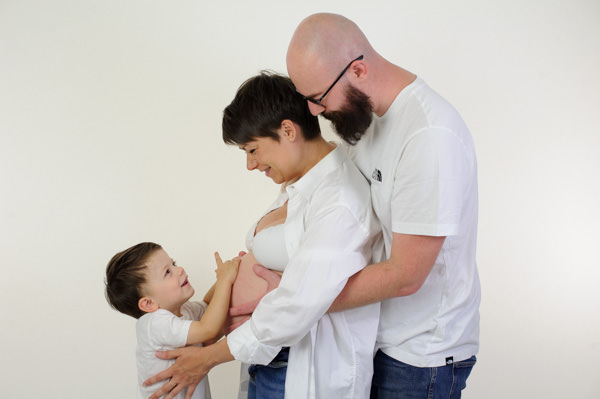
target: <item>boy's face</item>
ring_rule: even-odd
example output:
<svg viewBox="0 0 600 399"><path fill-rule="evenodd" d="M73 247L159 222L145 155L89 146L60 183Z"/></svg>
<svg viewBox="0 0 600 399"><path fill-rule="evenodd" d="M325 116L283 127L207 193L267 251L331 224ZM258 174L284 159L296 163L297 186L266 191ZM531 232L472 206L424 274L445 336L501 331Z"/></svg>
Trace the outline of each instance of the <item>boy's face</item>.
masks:
<svg viewBox="0 0 600 399"><path fill-rule="evenodd" d="M153 311L159 308L166 309L179 316L181 306L192 297L195 291L188 281L186 271L181 267L176 264L162 248L153 252L147 261L146 282L142 288L145 296L140 301L140 308L145 311ZM141 304L145 299L151 301L151 309L143 309Z"/></svg>

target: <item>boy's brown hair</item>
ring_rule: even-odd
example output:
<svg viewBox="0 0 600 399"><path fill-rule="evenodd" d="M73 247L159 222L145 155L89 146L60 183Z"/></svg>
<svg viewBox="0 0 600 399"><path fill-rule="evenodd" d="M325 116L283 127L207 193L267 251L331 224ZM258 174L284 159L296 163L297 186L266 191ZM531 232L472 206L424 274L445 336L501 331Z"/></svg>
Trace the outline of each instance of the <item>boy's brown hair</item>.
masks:
<svg viewBox="0 0 600 399"><path fill-rule="evenodd" d="M139 309L138 304L139 299L143 296L141 292L141 286L146 282L144 269L147 267L146 262L153 252L162 248L160 245L150 242L143 242L116 254L109 262L106 269L105 294L107 300L112 307L120 312L131 316L137 319L145 313Z"/></svg>

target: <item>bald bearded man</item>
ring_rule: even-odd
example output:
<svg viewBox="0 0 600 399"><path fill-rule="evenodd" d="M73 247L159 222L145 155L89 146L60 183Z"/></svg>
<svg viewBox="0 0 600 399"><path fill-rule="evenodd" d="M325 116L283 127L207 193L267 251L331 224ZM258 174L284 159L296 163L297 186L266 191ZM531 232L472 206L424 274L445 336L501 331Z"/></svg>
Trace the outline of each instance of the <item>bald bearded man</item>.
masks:
<svg viewBox="0 0 600 399"><path fill-rule="evenodd" d="M380 249L379 263L369 265L352 277L330 310L337 311L382 300L371 398L459 398L475 362L479 344L479 317L480 287L475 257L478 213L477 168L473 141L470 132L455 109L414 74L390 62L377 53L357 25L345 17L334 14L316 14L308 17L297 27L288 49L287 58L288 72L298 91L305 97L312 113L329 119L340 136L347 144L350 156L370 183L373 206L384 232L384 248Z"/></svg>

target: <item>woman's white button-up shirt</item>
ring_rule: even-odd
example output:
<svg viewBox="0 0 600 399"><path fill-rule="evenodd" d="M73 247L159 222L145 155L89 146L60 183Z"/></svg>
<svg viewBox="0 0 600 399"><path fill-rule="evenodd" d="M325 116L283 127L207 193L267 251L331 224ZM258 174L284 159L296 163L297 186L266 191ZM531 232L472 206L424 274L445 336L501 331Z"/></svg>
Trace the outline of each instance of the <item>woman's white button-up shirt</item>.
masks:
<svg viewBox="0 0 600 399"><path fill-rule="evenodd" d="M380 226L372 210L368 183L348 157L344 149L339 145L300 179L284 189L269 210L288 202L287 219L285 223L286 247L290 258L278 287L263 298L249 320L228 336L228 345L235 358L245 363L268 364L283 347L290 346L290 351L285 388L285 399L308 398L368 398L372 374L372 360L379 319L379 303L335 313L325 313L345 285L348 278L371 262L373 247L381 243Z"/></svg>

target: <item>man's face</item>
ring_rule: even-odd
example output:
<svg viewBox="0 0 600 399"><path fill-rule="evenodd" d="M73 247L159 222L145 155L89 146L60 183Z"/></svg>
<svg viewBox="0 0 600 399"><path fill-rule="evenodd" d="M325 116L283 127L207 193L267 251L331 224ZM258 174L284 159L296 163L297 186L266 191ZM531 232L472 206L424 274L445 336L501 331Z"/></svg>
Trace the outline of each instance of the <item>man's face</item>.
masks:
<svg viewBox="0 0 600 399"><path fill-rule="evenodd" d="M331 121L337 133L346 141L351 144L356 144L371 124L373 116L373 107L372 103L367 95L361 91L350 85L345 86L345 100L340 109L331 111L326 108L320 115Z"/></svg>
<svg viewBox="0 0 600 399"><path fill-rule="evenodd" d="M333 123L334 128L341 137L350 144L355 144L365 132L372 122L373 105L369 97L363 92L352 85L347 79L348 69L355 62L360 60L354 59L343 71L338 80L334 80L337 70L330 68L326 65L314 66L315 62L310 62L300 53L289 51L287 60L288 72L298 91L306 98L310 112L314 115L322 115Z"/></svg>

